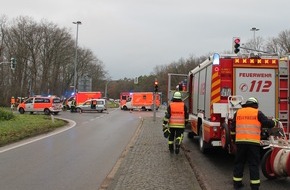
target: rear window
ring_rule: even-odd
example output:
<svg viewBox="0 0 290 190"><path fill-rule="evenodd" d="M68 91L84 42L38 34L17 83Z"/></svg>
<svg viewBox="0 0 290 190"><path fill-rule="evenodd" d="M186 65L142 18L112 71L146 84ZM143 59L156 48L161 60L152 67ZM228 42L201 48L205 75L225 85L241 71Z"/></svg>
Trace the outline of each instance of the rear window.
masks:
<svg viewBox="0 0 290 190"><path fill-rule="evenodd" d="M50 103L50 100L47 98L35 98L34 103Z"/></svg>
<svg viewBox="0 0 290 190"><path fill-rule="evenodd" d="M53 101L53 103L61 103L61 100L58 98L54 98Z"/></svg>

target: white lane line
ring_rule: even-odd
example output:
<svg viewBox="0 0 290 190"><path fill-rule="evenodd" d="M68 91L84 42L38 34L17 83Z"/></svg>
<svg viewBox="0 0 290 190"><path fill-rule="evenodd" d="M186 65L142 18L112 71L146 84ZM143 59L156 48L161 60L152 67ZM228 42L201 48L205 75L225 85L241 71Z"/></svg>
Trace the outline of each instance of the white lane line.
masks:
<svg viewBox="0 0 290 190"><path fill-rule="evenodd" d="M22 146L38 141L54 135L61 133L70 129L74 127L75 127L76 123L72 120L67 119L63 119L66 120L70 123L66 126L68 127L63 127L60 129L56 129L56 130L51 132L47 134L42 135L34 137L18 142L8 145L5 146L0 148L0 153L4 153L5 152Z"/></svg>

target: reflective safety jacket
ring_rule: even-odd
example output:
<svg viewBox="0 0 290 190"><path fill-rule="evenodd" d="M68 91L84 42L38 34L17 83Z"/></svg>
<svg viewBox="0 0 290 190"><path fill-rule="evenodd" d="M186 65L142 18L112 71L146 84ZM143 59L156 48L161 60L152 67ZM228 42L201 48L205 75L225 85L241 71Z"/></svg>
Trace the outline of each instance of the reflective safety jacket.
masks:
<svg viewBox="0 0 290 190"><path fill-rule="evenodd" d="M13 96L11 99L11 104L15 104L15 98Z"/></svg>
<svg viewBox="0 0 290 190"><path fill-rule="evenodd" d="M258 109L257 109L250 107L246 107L238 110L236 114L236 143L249 143L260 144L261 124L258 119Z"/></svg>
<svg viewBox="0 0 290 190"><path fill-rule="evenodd" d="M171 128L185 128L185 117L184 102L171 102L170 105L171 117L170 115L168 126Z"/></svg>

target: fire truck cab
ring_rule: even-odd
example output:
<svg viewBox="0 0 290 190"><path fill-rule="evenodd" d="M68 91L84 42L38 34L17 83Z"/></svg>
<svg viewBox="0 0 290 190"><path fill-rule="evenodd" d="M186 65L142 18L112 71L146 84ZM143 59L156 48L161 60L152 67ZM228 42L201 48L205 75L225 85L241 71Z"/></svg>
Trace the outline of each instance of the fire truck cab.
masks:
<svg viewBox="0 0 290 190"><path fill-rule="evenodd" d="M234 113L240 106L245 101L250 97L256 97L259 102L259 108L264 114L270 118L278 118L282 122L286 132L289 135L289 78L289 59L282 59L275 55L253 55L249 56L241 55L222 55L215 53L188 73L188 102L190 127L188 135L191 138L195 136L199 137L199 147L202 152L206 152L209 148L220 147L227 149L230 154L234 152L232 136L230 134L230 123Z"/></svg>

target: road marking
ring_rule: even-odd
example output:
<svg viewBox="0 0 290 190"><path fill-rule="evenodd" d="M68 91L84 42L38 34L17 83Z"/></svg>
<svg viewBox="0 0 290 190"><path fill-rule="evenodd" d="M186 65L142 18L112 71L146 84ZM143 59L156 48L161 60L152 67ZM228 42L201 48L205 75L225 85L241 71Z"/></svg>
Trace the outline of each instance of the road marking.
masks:
<svg viewBox="0 0 290 190"><path fill-rule="evenodd" d="M0 153L3 153L7 151L15 149L19 147L21 147L28 144L41 140L54 135L61 133L70 129L74 127L75 127L76 123L75 121L67 119L61 118L59 118L67 121L70 123L65 127L63 127L59 129L57 129L47 134L41 135L27 139L17 142L5 146L0 148Z"/></svg>

